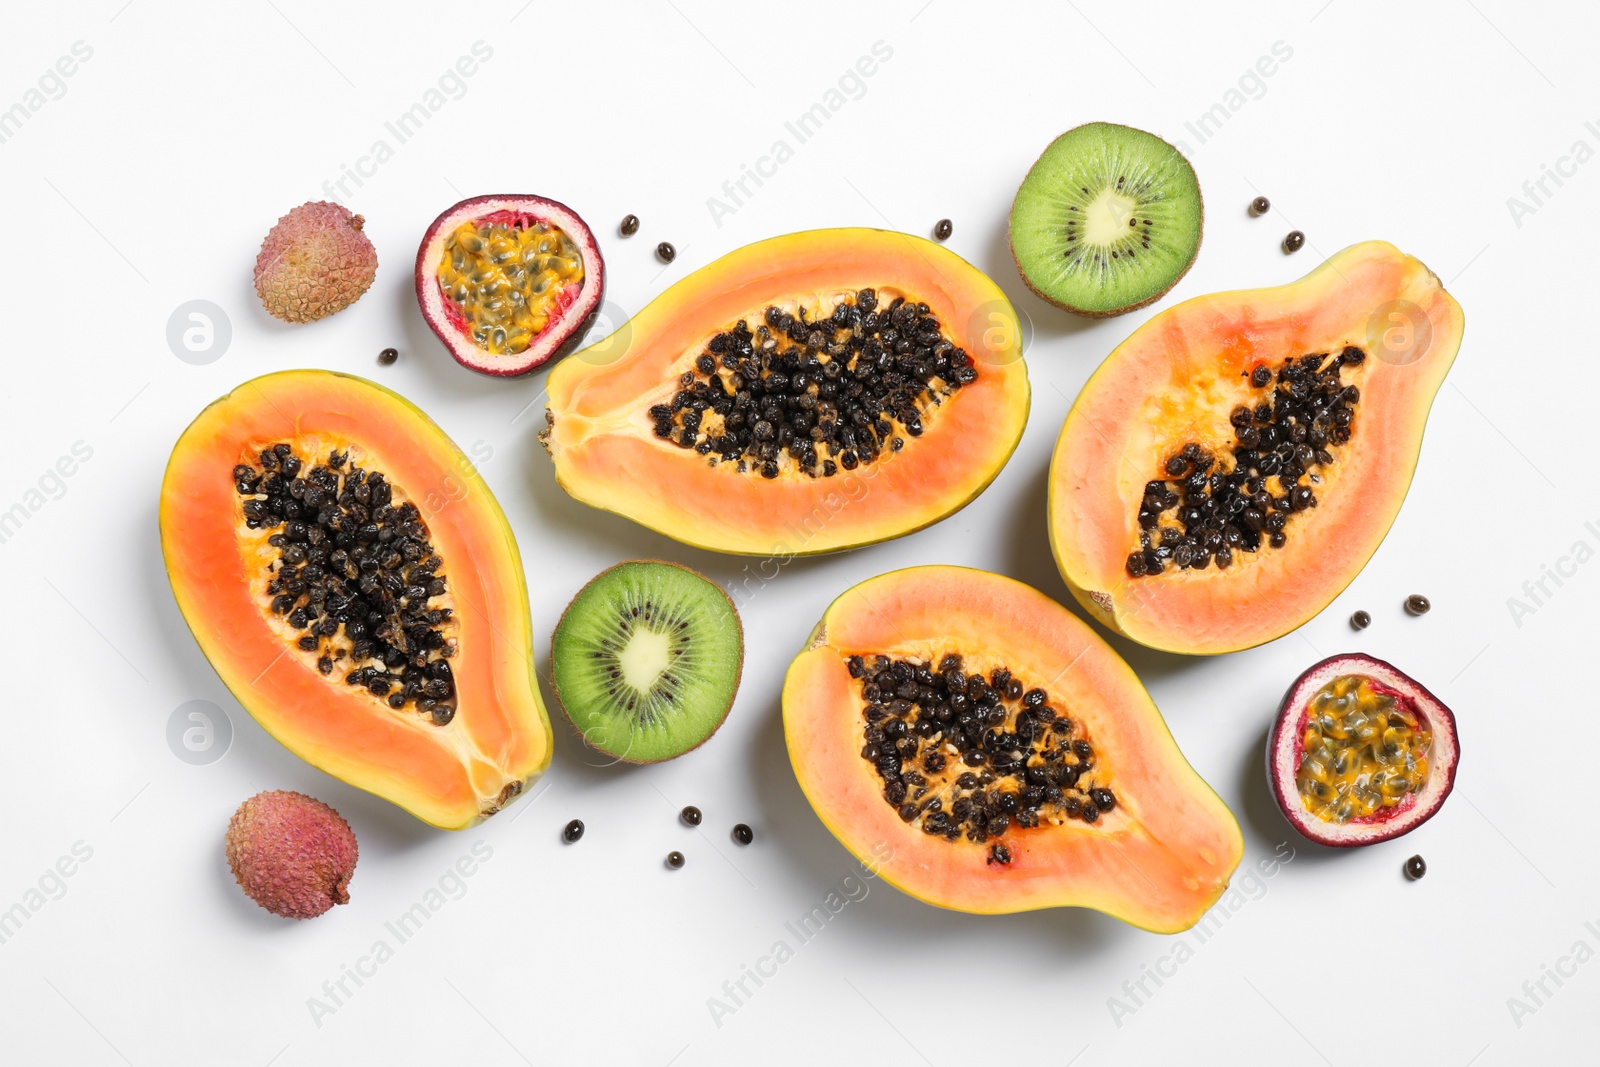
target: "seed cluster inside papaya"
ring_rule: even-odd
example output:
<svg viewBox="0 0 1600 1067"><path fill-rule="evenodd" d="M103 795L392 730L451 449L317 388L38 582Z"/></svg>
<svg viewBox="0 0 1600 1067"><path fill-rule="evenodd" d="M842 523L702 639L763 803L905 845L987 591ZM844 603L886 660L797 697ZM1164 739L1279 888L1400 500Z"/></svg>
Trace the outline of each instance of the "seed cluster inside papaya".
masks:
<svg viewBox="0 0 1600 1067"><path fill-rule="evenodd" d="M868 288L841 299L828 310L800 305L793 313L770 305L753 333L745 319L715 334L679 382L670 402L649 407L655 435L745 473L753 471L768 479L777 479L786 468L811 477L831 477L905 448L906 438L922 436L924 413L978 376L971 356L947 339L929 305L899 295L880 308L878 291Z"/></svg>
<svg viewBox="0 0 1600 1067"><path fill-rule="evenodd" d="M1230 568L1236 554L1285 547L1294 514L1316 507L1325 469L1335 464L1340 448L1351 440L1360 388L1341 379L1344 368L1359 369L1366 360L1361 348L1347 345L1339 354L1317 353L1287 359L1275 370L1262 361L1244 373L1252 390L1266 390L1254 404L1235 405L1230 417L1234 440L1220 455L1191 440L1165 458L1161 471L1169 478L1148 481L1138 514L1139 546L1126 558L1127 575L1137 578L1181 569Z"/></svg>
<svg viewBox="0 0 1600 1067"><path fill-rule="evenodd" d="M451 659L458 649L457 622L442 560L436 553L418 509L380 471L364 469L351 459L349 447L309 451L323 442L277 442L233 468L232 475L238 497L242 548L256 563L259 602L280 636L322 674L362 688L395 711L409 708L440 727L450 722L457 710Z"/></svg>
<svg viewBox="0 0 1600 1067"><path fill-rule="evenodd" d="M1296 785L1307 809L1319 819L1340 824L1370 818L1401 805L1408 796L1421 791L1428 781L1432 731L1399 694L1370 679L1357 675L1343 675L1326 684L1310 701L1301 735L1302 756L1296 774Z"/></svg>
<svg viewBox="0 0 1600 1067"><path fill-rule="evenodd" d="M917 825L926 835L983 844L990 838L1001 838L1014 825L1023 830L1077 819L1092 825L1115 807L1116 798L1083 725L1054 706L1046 689L1028 686L1004 666L967 674L965 657L953 652L940 656L937 664L878 655L850 657L849 674L861 680L864 725L862 757L872 763L883 784L883 796L905 822ZM1011 863L1011 849L998 841L989 847L989 863Z"/></svg>
<svg viewBox="0 0 1600 1067"><path fill-rule="evenodd" d="M437 274L440 287L459 312L465 328L478 346L493 354L522 353L576 295L584 277L584 262L571 238L558 227L539 220L502 211L480 220L462 223L447 238Z"/></svg>

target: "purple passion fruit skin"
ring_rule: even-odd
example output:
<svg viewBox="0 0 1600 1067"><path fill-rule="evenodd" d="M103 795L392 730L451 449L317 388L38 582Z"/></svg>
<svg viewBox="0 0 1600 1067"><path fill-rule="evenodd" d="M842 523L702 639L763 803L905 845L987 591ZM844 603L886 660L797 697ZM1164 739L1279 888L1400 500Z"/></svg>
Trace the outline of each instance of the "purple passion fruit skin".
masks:
<svg viewBox="0 0 1600 1067"><path fill-rule="evenodd" d="M450 207L431 224L420 243L415 268L415 285L421 314L458 363L488 376L510 377L528 373L577 348L602 304L606 269L592 231L576 213L557 201L533 195L495 195L470 198Z"/></svg>
<svg viewBox="0 0 1600 1067"><path fill-rule="evenodd" d="M1435 814L1453 789L1460 752L1455 718L1447 706L1423 686L1388 663L1363 654L1345 654L1327 658L1305 671L1287 691L1268 739L1267 771L1272 794L1289 822L1306 838L1329 847L1355 847L1389 840L1411 831Z"/></svg>

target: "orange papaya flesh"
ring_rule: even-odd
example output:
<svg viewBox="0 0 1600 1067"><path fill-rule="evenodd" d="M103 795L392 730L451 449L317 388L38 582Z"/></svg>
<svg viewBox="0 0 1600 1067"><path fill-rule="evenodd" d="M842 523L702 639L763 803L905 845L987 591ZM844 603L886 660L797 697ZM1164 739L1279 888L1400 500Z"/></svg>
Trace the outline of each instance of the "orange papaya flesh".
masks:
<svg viewBox="0 0 1600 1067"><path fill-rule="evenodd" d="M586 504L616 512L686 543L717 551L760 555L821 553L892 538L932 524L970 502L998 474L1020 439L1030 401L1015 310L992 280L945 248L905 234L859 228L808 231L765 240L734 251L678 282L607 338L565 360L549 374L546 444L562 488ZM889 372L906 379L888 406L847 394L862 379L864 340L888 349ZM776 427L803 412L788 445L762 436L758 423L777 411ZM689 439L678 394L710 388ZM759 368L760 389L739 382L740 342ZM916 313L914 322L889 323L900 303ZM808 381L801 385L778 360L787 354ZM844 374L831 378L824 365L837 359ZM853 403L865 423L850 422ZM794 332L769 325L787 321Z"/></svg>
<svg viewBox="0 0 1600 1067"><path fill-rule="evenodd" d="M290 750L328 773L398 804L435 826L461 829L497 812L549 766L551 730L532 671L530 614L520 557L505 516L469 460L431 420L397 394L354 376L307 370L272 374L246 382L205 409L180 437L165 472L159 509L163 554L176 601L205 655L246 710Z"/></svg>
<svg viewBox="0 0 1600 1067"><path fill-rule="evenodd" d="M1189 300L1153 317L1112 352L1086 384L1066 418L1052 459L1048 507L1051 546L1064 579L1080 603L1105 625L1145 645L1181 653L1218 653L1251 647L1294 630L1329 604L1373 555L1398 513L1415 469L1429 408L1460 346L1462 310L1425 265L1386 243L1371 241L1342 250L1301 280L1277 288L1218 293Z"/></svg>
<svg viewBox="0 0 1600 1067"><path fill-rule="evenodd" d="M1083 622L1040 592L1001 575L941 565L896 571L864 582L836 599L789 670L782 693L787 748L800 785L822 822L851 851L902 891L934 905L981 914L1064 906L1092 907L1147 929L1168 932L1190 928L1220 896L1242 856L1243 840L1233 815L1183 758L1152 701L1128 665ZM1029 816L1028 784L1063 781L1078 779L1057 801L1048 790ZM905 690L879 674L899 662L928 671ZM905 722L915 753L893 738L885 723ZM970 718L978 718L986 733L977 745L962 739ZM880 761L890 750L908 753L892 775ZM1051 708L1051 726L1036 731L1040 708ZM947 717L954 691L967 696L966 704ZM886 733L874 747L874 725Z"/></svg>

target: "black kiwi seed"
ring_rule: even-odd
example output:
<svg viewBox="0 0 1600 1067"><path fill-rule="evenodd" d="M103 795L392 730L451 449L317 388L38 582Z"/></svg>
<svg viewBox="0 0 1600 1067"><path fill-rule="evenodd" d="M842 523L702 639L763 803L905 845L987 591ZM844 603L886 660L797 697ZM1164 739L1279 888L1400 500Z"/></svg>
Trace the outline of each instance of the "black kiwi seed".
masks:
<svg viewBox="0 0 1600 1067"><path fill-rule="evenodd" d="M1363 630L1369 626L1371 622L1371 616L1366 610L1358 610L1351 615L1350 620L1350 624L1354 630Z"/></svg>
<svg viewBox="0 0 1600 1067"><path fill-rule="evenodd" d="M953 225L951 219L945 218L938 221L934 229L934 234L937 239L941 241L947 240L953 234Z"/></svg>
<svg viewBox="0 0 1600 1067"><path fill-rule="evenodd" d="M628 214L622 220L619 227L619 232L622 236L626 237L634 235L638 231L640 224L639 218L633 214Z"/></svg>
<svg viewBox="0 0 1600 1067"><path fill-rule="evenodd" d="M1285 253L1292 253L1296 252L1302 248L1305 242L1305 236L1301 231L1295 230L1287 234L1283 240L1282 246Z"/></svg>
<svg viewBox="0 0 1600 1067"><path fill-rule="evenodd" d="M675 259L676 251L674 247L671 243L663 241L659 243L656 249L656 254L662 263L670 263Z"/></svg>
<svg viewBox="0 0 1600 1067"><path fill-rule="evenodd" d="M381 350L377 358L377 362L381 365L387 366L393 364L397 361L399 353L394 347L389 347Z"/></svg>
<svg viewBox="0 0 1600 1067"><path fill-rule="evenodd" d="M1431 608L1431 603L1427 597L1419 594L1412 594L1405 600L1405 611L1414 616L1420 616L1427 613Z"/></svg>
<svg viewBox="0 0 1600 1067"><path fill-rule="evenodd" d="M581 820L573 819L564 827L562 836L564 841L568 843L573 843L579 840L583 836L585 829L585 825Z"/></svg>
<svg viewBox="0 0 1600 1067"><path fill-rule="evenodd" d="M740 845L749 845L753 840L753 830L747 825L742 823L734 826L732 834L733 839Z"/></svg>
<svg viewBox="0 0 1600 1067"><path fill-rule="evenodd" d="M683 808L680 814L680 818L685 824L692 827L696 827L700 825L703 819L702 812L696 807L692 805Z"/></svg>
<svg viewBox="0 0 1600 1067"><path fill-rule="evenodd" d="M685 863L685 859L684 854L678 851L670 851L666 858L666 865L669 869L676 870L681 869Z"/></svg>
<svg viewBox="0 0 1600 1067"><path fill-rule="evenodd" d="M1252 200L1249 206L1249 213L1253 216L1258 217L1266 213L1270 210L1270 201L1264 196L1258 196Z"/></svg>

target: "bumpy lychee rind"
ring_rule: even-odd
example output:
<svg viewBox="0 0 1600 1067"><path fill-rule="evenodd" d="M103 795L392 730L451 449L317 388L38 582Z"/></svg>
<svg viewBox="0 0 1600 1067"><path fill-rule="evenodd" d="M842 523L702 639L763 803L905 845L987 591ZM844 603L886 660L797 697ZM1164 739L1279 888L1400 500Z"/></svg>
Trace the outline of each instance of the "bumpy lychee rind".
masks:
<svg viewBox="0 0 1600 1067"><path fill-rule="evenodd" d="M234 877L246 894L265 909L285 918L306 919L320 915L336 904L349 903L348 887L358 856L357 841L347 822L330 805L293 791L266 791L246 800L231 817L225 841L225 852Z"/></svg>
<svg viewBox="0 0 1600 1067"><path fill-rule="evenodd" d="M280 218L264 239L254 270L255 287L267 311L279 319L295 323L310 322L330 315L354 303L372 283L378 263L374 246L362 231L364 219L335 203L322 201L303 204Z"/></svg>

